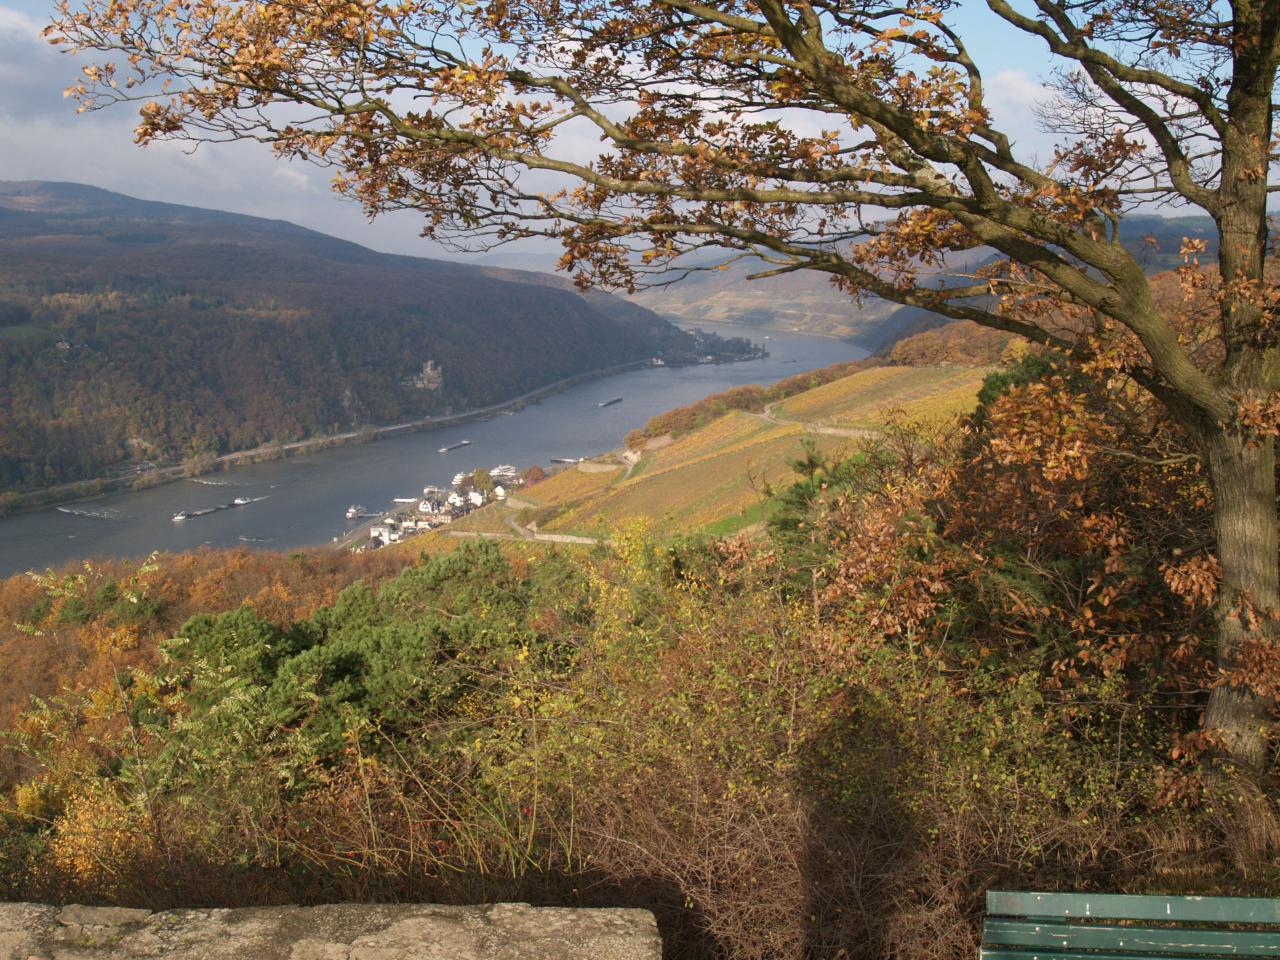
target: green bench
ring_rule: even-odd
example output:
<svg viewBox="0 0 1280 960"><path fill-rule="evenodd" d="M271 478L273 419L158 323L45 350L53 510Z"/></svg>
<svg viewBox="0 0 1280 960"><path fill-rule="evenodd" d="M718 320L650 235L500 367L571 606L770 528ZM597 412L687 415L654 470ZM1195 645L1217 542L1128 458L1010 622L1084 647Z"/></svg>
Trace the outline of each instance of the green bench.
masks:
<svg viewBox="0 0 1280 960"><path fill-rule="evenodd" d="M1280 900L1256 898L988 891L980 960L1134 960L1239 957L1280 957Z"/></svg>

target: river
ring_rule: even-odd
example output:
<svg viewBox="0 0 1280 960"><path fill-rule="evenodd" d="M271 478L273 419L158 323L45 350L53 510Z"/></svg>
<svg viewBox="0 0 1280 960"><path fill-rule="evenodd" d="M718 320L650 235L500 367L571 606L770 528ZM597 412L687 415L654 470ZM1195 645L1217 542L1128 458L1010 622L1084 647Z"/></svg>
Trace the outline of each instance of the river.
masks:
<svg viewBox="0 0 1280 960"><path fill-rule="evenodd" d="M142 491L113 494L68 505L73 514L52 508L0 518L0 576L101 556L142 557L153 551L188 551L204 546L288 549L328 543L356 525L343 517L349 504L363 504L373 511L389 508L393 498L415 496L427 484L447 486L455 473L505 463L523 469L535 463L547 466L551 458L590 456L618 447L626 433L657 414L730 387L753 383L766 384L802 371L865 356L867 352L837 339L771 332L767 341L758 329L718 323L712 328L726 336L746 336L767 346L770 356L760 360L724 365L646 368L580 384L511 414L273 462L241 466L194 481L182 481ZM230 503L238 497L255 501L174 523L171 518L178 511L198 511ZM467 438L472 444L441 455L437 450ZM616 397L624 401L602 409L598 402Z"/></svg>

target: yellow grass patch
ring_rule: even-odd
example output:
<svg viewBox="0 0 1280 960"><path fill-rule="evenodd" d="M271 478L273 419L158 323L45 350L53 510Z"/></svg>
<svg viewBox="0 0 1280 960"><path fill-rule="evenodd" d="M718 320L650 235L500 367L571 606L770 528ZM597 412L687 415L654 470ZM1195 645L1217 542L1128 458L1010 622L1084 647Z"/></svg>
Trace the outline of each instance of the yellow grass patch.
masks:
<svg viewBox="0 0 1280 960"><path fill-rule="evenodd" d="M551 506L566 503L594 493L611 484L621 474L621 468L606 472L586 472L573 467L560 471L533 486L519 489L515 495L519 500L539 506Z"/></svg>
<svg viewBox="0 0 1280 960"><path fill-rule="evenodd" d="M487 505L455 520L442 529L479 532L513 534L515 532L505 523L505 518L509 512L501 502Z"/></svg>

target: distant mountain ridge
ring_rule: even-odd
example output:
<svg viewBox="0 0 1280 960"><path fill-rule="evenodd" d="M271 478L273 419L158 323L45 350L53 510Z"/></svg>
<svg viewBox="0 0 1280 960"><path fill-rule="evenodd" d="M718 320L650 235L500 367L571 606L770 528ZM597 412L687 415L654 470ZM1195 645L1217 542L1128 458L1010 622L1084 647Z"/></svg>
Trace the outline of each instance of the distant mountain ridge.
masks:
<svg viewBox="0 0 1280 960"><path fill-rule="evenodd" d="M534 282L512 271L386 254L285 222L132 198L80 184L0 181L0 490L16 490L93 477L138 460L180 459L291 440L367 424L390 423L495 403L568 377L661 354L676 356L695 350L695 339L646 309L603 294L585 298L560 281Z"/></svg>
<svg viewBox="0 0 1280 960"><path fill-rule="evenodd" d="M768 268L763 262L747 259L723 269L700 270L673 284L641 290L631 300L664 316L690 322L732 322L749 324L764 330L795 330L844 338L874 352L886 349L902 338L943 325L948 320L918 308L904 307L870 296L860 304L832 284L828 276L814 271L801 271L754 281L746 280L749 274ZM1166 217L1132 214L1122 221L1122 244L1133 253L1149 274L1174 268L1181 262L1180 249L1183 236L1204 240L1209 244L1201 260L1210 263L1217 255L1217 236L1209 217ZM968 271L992 257L991 251L977 251L965 257L952 257L948 270Z"/></svg>

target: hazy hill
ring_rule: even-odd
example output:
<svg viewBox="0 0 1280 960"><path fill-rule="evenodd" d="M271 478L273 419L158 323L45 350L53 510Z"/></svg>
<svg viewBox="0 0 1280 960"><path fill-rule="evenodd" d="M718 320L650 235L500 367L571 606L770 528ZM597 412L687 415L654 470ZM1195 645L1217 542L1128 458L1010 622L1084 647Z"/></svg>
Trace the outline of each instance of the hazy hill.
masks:
<svg viewBox="0 0 1280 960"><path fill-rule="evenodd" d="M568 376L665 352L670 356L692 348L692 338L643 308L601 294L586 299L559 281L529 282L529 275L377 252L280 221L144 201L77 184L0 182L0 491L91 477L130 459L170 459L255 446L365 424L391 422L496 402ZM419 376L428 360L442 372L439 379Z"/></svg>
<svg viewBox="0 0 1280 960"><path fill-rule="evenodd" d="M902 337L945 324L947 320L915 308L905 308L871 296L860 306L834 286L826 276L808 270L749 282L746 276L765 268L759 261L736 262L723 270L700 270L672 284L641 291L632 300L665 316L687 321L744 323L767 329L797 330L846 338L872 351L887 348ZM1210 241L1201 261L1210 262L1218 255L1212 221L1206 217L1171 218L1133 214L1125 220L1120 241L1136 255L1147 271L1154 274L1179 265L1181 241L1186 235ZM989 258L990 252L977 251L966 258L953 260L950 269L967 270Z"/></svg>

